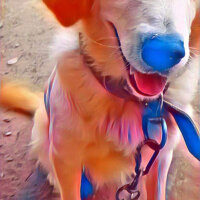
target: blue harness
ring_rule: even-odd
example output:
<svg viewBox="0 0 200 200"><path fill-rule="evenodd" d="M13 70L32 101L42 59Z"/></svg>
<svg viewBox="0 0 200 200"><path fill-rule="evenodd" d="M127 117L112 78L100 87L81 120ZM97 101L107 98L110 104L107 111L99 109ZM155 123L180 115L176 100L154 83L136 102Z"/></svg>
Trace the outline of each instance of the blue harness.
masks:
<svg viewBox="0 0 200 200"><path fill-rule="evenodd" d="M200 161L200 137L199 132L197 128L192 120L185 112L166 101L163 101L162 96L156 100L151 102L146 103L143 115L142 126L145 140L142 143L138 145L135 156L136 165L135 170L135 176L133 182L122 187L117 190L116 196L116 200L119 200L119 195L121 191L126 190L131 194L135 194L134 200L138 199L141 193L136 189L140 175L147 175L149 171L157 156L166 143L167 139L167 125L165 119L168 117L169 113L173 116L182 134L187 147L190 153L196 158ZM81 199L84 200L93 195L94 189L91 183L88 179L86 175L84 169L82 173L80 193L81 195ZM145 144L155 151L147 165L145 170L141 171L140 166L142 159L140 151ZM162 138L160 143L150 137L149 131L153 125L157 125L162 128L161 135L162 133ZM51 94L53 79L49 84L44 96L44 100L47 113L50 118L50 94Z"/></svg>

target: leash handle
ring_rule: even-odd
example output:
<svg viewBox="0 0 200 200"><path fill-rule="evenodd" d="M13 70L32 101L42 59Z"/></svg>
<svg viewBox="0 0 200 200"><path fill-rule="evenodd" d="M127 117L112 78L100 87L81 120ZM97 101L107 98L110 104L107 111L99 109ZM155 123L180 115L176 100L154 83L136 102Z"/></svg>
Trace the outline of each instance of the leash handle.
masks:
<svg viewBox="0 0 200 200"><path fill-rule="evenodd" d="M175 120L182 134L187 147L190 153L196 158L200 161L200 135L199 131L192 120L189 116L188 114L176 107L168 102L164 101L164 103L163 107L165 111L166 112L170 112Z"/></svg>

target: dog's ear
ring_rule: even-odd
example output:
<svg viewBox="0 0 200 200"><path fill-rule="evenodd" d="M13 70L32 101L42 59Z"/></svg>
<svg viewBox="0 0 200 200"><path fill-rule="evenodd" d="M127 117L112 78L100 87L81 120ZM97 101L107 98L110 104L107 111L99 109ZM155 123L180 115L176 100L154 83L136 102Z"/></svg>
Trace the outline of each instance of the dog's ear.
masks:
<svg viewBox="0 0 200 200"><path fill-rule="evenodd" d="M80 19L88 16L89 14L94 0L43 0L43 1L46 5L54 14L60 23L64 26L68 26L72 25Z"/></svg>
<svg viewBox="0 0 200 200"><path fill-rule="evenodd" d="M200 51L200 8L198 8L195 18L192 24L191 30L190 43L190 47L194 48L199 51Z"/></svg>

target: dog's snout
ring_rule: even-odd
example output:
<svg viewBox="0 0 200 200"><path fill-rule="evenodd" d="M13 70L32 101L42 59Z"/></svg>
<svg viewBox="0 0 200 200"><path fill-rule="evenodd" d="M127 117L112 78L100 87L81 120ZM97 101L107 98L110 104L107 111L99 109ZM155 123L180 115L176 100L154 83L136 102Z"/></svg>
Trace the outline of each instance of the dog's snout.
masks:
<svg viewBox="0 0 200 200"><path fill-rule="evenodd" d="M184 56L185 56L185 52L184 43L180 36L177 34L165 34L161 35L153 34L155 35L147 36L142 45L142 51L141 53L143 61L150 67L152 71L161 72L161 73L167 71L174 66L179 63Z"/></svg>

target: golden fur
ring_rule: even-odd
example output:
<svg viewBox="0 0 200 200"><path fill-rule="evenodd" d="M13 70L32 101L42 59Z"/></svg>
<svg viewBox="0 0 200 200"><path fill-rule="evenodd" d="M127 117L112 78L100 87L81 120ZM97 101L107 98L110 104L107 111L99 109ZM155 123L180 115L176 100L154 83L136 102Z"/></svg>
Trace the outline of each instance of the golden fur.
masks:
<svg viewBox="0 0 200 200"><path fill-rule="evenodd" d="M80 200L80 187L81 171L83 166L88 169L96 186L97 190L104 184L112 183L118 187L124 183L123 179L126 175L132 173L134 168L134 164L133 151L142 139L143 141L141 123L141 108L137 102L124 100L111 94L101 86L85 63L79 49L64 53L59 57L57 66L54 91L52 93L51 101L53 102L52 109L57 112L54 113L55 120L52 131L50 126L52 118L48 118L43 101L37 95L32 93L25 88L10 84L1 86L1 96L0 103L4 106L21 109L31 112L37 110L35 114L32 141L32 150L37 157L39 161L49 173L50 179L58 188L61 194L61 200ZM99 18L99 7L95 4L96 14L91 16L89 12L93 1L82 1L81 5L79 1L68 1L43 0L54 13L62 25L70 26L82 17L82 22L79 28L83 29L84 41L87 45L85 50L99 64L94 67L104 75L109 75L116 79L127 76L125 68L122 68L123 62L122 58L112 59L113 48L107 48L117 46L117 40L101 40L102 37L109 37L113 31L111 27ZM158 165L162 160L162 167L166 169L160 181L162 184L160 199L165 199L165 188L167 173L172 157L172 151L176 144L178 136L174 126L174 122L170 119L167 123L169 128L169 137L166 147L159 156L148 176L143 179L139 187L142 192L141 199L155 200L157 196L158 178ZM119 120L132 124L135 124L134 129L139 134L134 136L135 142L132 147L125 142L121 144L116 140L106 136L108 125ZM197 14L197 18L193 24L192 31L191 46L198 49L200 45L200 24ZM147 151L143 156L144 161L149 159L150 152ZM97 26L102 28L98 32L94 31ZM91 42L91 37L93 41L102 41L98 43ZM111 200L114 200L114 192L111 196ZM78 4L78 12L76 12ZM104 58L112 58L107 60Z"/></svg>

